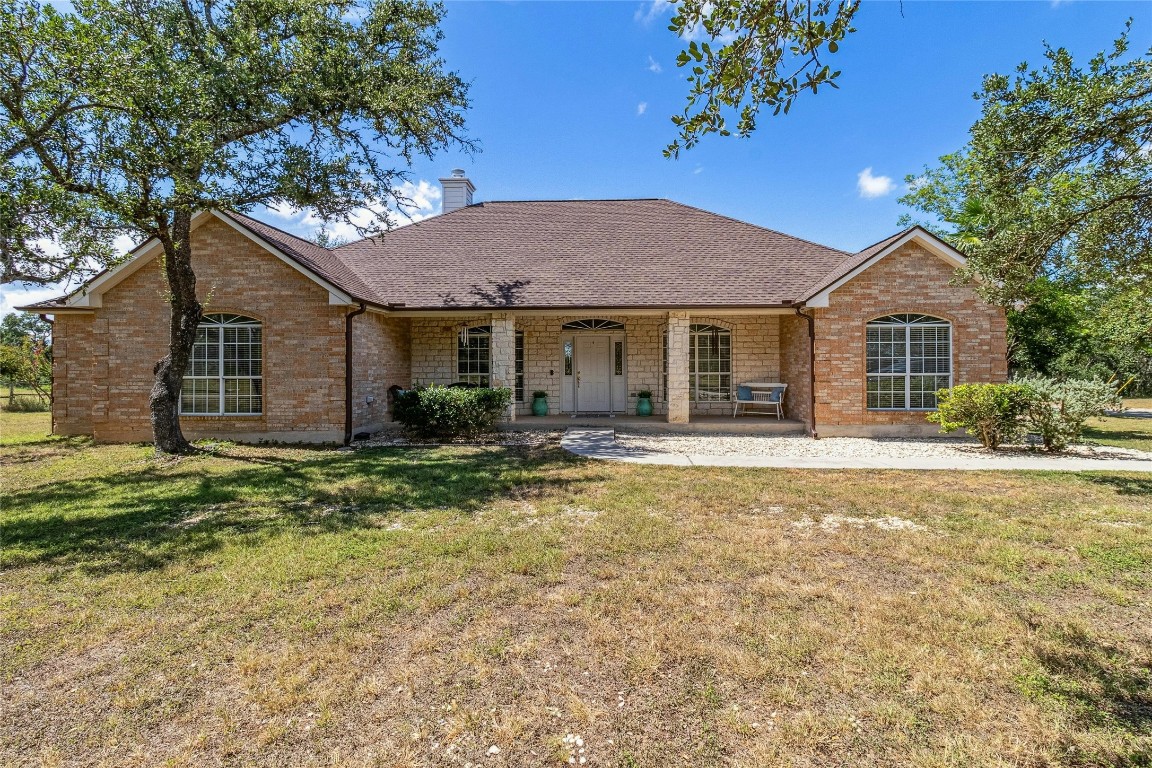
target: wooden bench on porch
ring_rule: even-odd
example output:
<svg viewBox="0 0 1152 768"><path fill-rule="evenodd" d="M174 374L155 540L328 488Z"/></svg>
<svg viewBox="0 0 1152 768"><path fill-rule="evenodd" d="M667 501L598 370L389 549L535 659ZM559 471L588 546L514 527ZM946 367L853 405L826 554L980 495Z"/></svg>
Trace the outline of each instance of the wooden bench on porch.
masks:
<svg viewBox="0 0 1152 768"><path fill-rule="evenodd" d="M777 382L746 382L737 384L733 419L742 412L748 415L776 415L778 420L782 419L782 411L785 392L788 384ZM747 411L747 406L755 406L758 410Z"/></svg>

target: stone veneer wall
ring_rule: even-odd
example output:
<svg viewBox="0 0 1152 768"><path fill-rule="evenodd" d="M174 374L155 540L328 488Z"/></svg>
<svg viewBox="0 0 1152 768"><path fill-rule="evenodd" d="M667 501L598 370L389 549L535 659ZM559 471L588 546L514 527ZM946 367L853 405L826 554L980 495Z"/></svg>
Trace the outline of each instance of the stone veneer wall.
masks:
<svg viewBox="0 0 1152 768"><path fill-rule="evenodd" d="M560 413L563 370L561 343L563 323L592 317L587 313L570 315L515 317L516 329L524 333L525 355L525 401L518 404L518 414L530 414L532 391L547 391L550 413ZM772 315L690 317L688 323L712 323L731 329L733 349L733 384L743 381L776 380L781 377L780 317ZM594 314L596 318L622 322L625 326L625 335L629 414L635 411L635 392L645 389L655 392L654 411L661 416L667 413L667 402L663 388L661 340L669 321L662 315L633 316ZM489 315L469 315L459 318L447 316L411 319L412 358L411 377L414 384L447 384L456 380L456 351L460 324L490 325ZM732 404L728 402L691 403L692 414L731 414Z"/></svg>
<svg viewBox="0 0 1152 768"><path fill-rule="evenodd" d="M328 292L223 222L212 218L193 232L194 267L198 278L198 293L207 313L228 312L251 316L263 322L264 413L259 416L182 416L183 429L187 437L337 441L344 435L344 307L328 305ZM144 265L103 295L103 306L90 315L59 315L54 335L56 361L53 421L58 434L92 434L98 441L149 441L151 437L148 403L155 363L166 353L170 313L164 295L166 285L157 260Z"/></svg>
<svg viewBox="0 0 1152 768"><path fill-rule="evenodd" d="M923 313L949 320L953 325L953 383L1004 382L1007 377L1006 323L1003 310L985 303L970 286L950 284L954 271L950 265L912 242L877 263L831 294L828 308L816 309L817 431L824 436L866 434L932 434L939 429L926 421L924 411L871 411L866 408L865 338L866 324L870 319L894 313Z"/></svg>

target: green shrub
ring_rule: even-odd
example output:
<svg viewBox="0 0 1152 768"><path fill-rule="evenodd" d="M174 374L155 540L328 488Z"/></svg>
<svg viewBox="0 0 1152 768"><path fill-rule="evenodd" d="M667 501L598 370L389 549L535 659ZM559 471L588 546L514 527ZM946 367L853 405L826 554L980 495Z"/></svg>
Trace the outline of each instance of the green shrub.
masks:
<svg viewBox="0 0 1152 768"><path fill-rule="evenodd" d="M51 410L51 405L48 400L34 394L35 395L14 395L3 405L3 410L9 412L45 412Z"/></svg>
<svg viewBox="0 0 1152 768"><path fill-rule="evenodd" d="M466 388L454 388L433 385L398 393L393 404L393 416L412 434L423 437L449 438L461 436L469 436L491 431L497 421L506 411L511 402L512 393L510 389Z"/></svg>
<svg viewBox="0 0 1152 768"><path fill-rule="evenodd" d="M1039 376L1018 378L1017 383L1027 387L1032 393L1025 416L1028 429L1041 437L1045 449L1051 451L1062 451L1070 442L1076 442L1081 438L1087 422L1091 418L1103 415L1108 410L1121 408L1121 399L1115 387L1105 382L1097 380L1069 380L1061 381Z"/></svg>
<svg viewBox="0 0 1152 768"><path fill-rule="evenodd" d="M994 450L1003 443L1011 441L1022 434L1024 426L1022 420L1032 398L1031 390L1022 384L965 384L938 391L938 410L927 415L927 420L939 424L944 433L964 428L977 437L984 447Z"/></svg>

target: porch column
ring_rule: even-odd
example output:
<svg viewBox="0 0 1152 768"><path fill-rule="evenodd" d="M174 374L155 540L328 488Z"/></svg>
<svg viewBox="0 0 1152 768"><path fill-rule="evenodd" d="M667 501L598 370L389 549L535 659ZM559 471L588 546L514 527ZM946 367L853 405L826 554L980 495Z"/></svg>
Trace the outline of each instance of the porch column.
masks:
<svg viewBox="0 0 1152 768"><path fill-rule="evenodd" d="M667 422L672 423L687 423L689 419L690 402L689 395L689 337L690 320L688 312L668 312L666 345L667 353Z"/></svg>
<svg viewBox="0 0 1152 768"><path fill-rule="evenodd" d="M516 374L515 369L515 316L511 313L492 313L490 323L491 335L490 362L491 360L490 380L492 388L506 388L513 391L512 403L506 416L507 420L514 421L516 416L515 387Z"/></svg>

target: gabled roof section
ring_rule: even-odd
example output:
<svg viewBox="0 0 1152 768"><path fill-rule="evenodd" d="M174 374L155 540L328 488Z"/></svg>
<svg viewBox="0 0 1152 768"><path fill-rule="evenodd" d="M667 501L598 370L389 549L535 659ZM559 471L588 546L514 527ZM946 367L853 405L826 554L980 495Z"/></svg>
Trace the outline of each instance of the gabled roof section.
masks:
<svg viewBox="0 0 1152 768"><path fill-rule="evenodd" d="M346 292L353 298L375 302L374 292L331 250L245 215L233 212L213 211L217 216L234 222L274 247L312 273Z"/></svg>
<svg viewBox="0 0 1152 768"><path fill-rule="evenodd" d="M242 214L215 210L204 210L193 215L192 226L194 230L212 218L216 218L237 230L328 291L330 303L345 304L361 301L375 303L372 291L338 258L329 250ZM66 296L17 309L27 311L78 311L101 307L101 295L142 267L163 248L157 238L151 238L130 251L127 259L115 267L100 272L77 290Z"/></svg>
<svg viewBox="0 0 1152 768"><path fill-rule="evenodd" d="M848 257L848 253L664 199L487 202L476 204L340 247L334 251L363 281L375 288L381 301L406 310L506 308L558 309L573 308L786 307L812 283L812 274L825 274Z"/></svg>
<svg viewBox="0 0 1152 768"><path fill-rule="evenodd" d="M806 305L812 307L827 307L829 294L868 268L910 241L916 241L932 253L958 269L966 263L965 257L951 245L921 226L916 225L876 243L848 257L810 286L803 295Z"/></svg>

